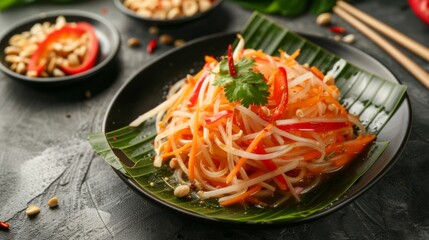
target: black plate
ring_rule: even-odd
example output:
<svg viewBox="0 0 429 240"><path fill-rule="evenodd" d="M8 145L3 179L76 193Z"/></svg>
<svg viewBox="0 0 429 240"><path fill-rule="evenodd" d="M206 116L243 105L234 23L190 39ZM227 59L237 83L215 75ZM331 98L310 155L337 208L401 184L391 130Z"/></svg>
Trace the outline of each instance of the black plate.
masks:
<svg viewBox="0 0 429 240"><path fill-rule="evenodd" d="M50 85L61 85L79 82L85 80L104 69L114 58L119 50L120 42L119 34L116 28L107 20L95 14L83 11L71 10L64 10L46 13L42 13L24 20L12 26L1 35L0 40L0 68L4 73L17 80L20 80L27 83ZM54 23L58 16L64 16L68 22L75 22L84 21L92 24L96 31L99 43L99 54L95 66L86 72L74 75L69 75L62 77L36 78L19 74L9 69L9 65L5 60L5 55L4 50L8 45L9 39L14 35L30 30L33 25L37 23L42 23L46 21Z"/></svg>
<svg viewBox="0 0 429 240"><path fill-rule="evenodd" d="M179 24L191 21L202 17L206 15L211 12L221 4L223 0L216 0L211 8L204 12L200 12L192 16L188 17L178 17L178 18L162 20L163 19L147 18L142 16L133 11L128 8L123 4L124 0L113 0L116 7L122 12L129 16L143 21L149 24L161 26Z"/></svg>
<svg viewBox="0 0 429 240"><path fill-rule="evenodd" d="M182 78L188 73L198 71L202 65L204 56L209 55L219 56L224 54L228 44L234 41L235 34L223 34L202 38L192 42L181 48L170 51L142 69L121 88L111 103L105 117L103 131L108 132L129 124L133 120L142 113L152 108L160 103L167 84ZM377 137L377 141L390 141L389 145L385 151L371 167L353 186L347 193L346 196L335 202L328 208L310 216L291 222L270 224L275 225L295 224L315 219L337 210L357 197L371 187L382 177L398 158L404 148L410 132L411 114L411 109L408 96L406 98L396 112ZM309 40L349 61L349 62L391 81L398 83L396 77L381 63L369 55L351 46L320 37L303 35ZM184 214L213 222L221 222L223 221L206 217L173 206L158 199L144 190L135 182L116 171L119 176L133 189L148 199L168 208ZM266 224L254 223L246 223L249 225L266 226Z"/></svg>

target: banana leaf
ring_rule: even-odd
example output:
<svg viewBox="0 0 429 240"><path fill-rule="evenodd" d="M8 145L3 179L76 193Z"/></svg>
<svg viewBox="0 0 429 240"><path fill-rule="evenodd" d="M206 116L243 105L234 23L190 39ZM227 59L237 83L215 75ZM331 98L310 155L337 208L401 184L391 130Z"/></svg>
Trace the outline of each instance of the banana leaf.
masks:
<svg viewBox="0 0 429 240"><path fill-rule="evenodd" d="M156 135L153 118L135 129L127 126L108 133L94 133L89 136L89 140L95 151L113 167L134 181L148 195L169 205L192 213L206 219L212 219L237 223L281 223L279 224L298 222L316 217L325 212L329 212L331 206L347 198L347 192L356 182L377 160L390 143L385 141L374 143L367 152L347 166L343 171L325 177L324 183L315 190L304 195L298 204L292 198L291 203L280 208L232 207L225 208L219 206L216 200L206 200L202 202L194 194L189 198L176 198L173 193L174 179L172 173L168 167L155 168L152 164L154 153L151 142ZM369 132L378 133L393 114L403 99L407 87L386 80L360 69L344 60L280 26L256 12L250 19L241 33L246 40L246 48L264 49L265 52L275 55L278 49L283 49L288 52L293 52L297 49L301 49L301 53L298 59L299 62L316 66L325 73L329 73L336 77L338 86L342 94L341 101L352 113L359 115Z"/></svg>

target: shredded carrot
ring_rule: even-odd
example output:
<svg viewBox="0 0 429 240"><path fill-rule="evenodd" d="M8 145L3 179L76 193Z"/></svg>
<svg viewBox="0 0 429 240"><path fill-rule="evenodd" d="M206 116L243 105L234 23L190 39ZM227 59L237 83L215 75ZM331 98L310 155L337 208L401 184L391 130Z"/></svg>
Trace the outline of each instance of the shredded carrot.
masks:
<svg viewBox="0 0 429 240"><path fill-rule="evenodd" d="M258 57L262 59L266 59L266 55L262 50L258 50L254 52L251 52L245 55L246 58L252 57L250 58L256 58Z"/></svg>
<svg viewBox="0 0 429 240"><path fill-rule="evenodd" d="M300 49L298 49L291 55L290 56L290 57L286 59L286 62L292 62L296 60L296 59L300 54Z"/></svg>
<svg viewBox="0 0 429 240"><path fill-rule="evenodd" d="M209 64L212 63L218 63L218 61L212 56L205 56L205 62Z"/></svg>
<svg viewBox="0 0 429 240"><path fill-rule="evenodd" d="M316 66L311 66L310 69L319 79L323 80L325 76Z"/></svg>
<svg viewBox="0 0 429 240"><path fill-rule="evenodd" d="M261 186L257 185L255 186L254 186L244 193L230 199L223 201L220 202L221 207L222 206L226 206L242 202L248 197L257 192L261 190L262 188Z"/></svg>
<svg viewBox="0 0 429 240"><path fill-rule="evenodd" d="M251 143L246 150L246 152L251 152L255 149L258 144L265 136L270 130L273 126L273 124L269 124L260 132L258 134ZM242 166L246 163L247 159L248 158L242 157L241 157L237 164L236 164L234 168L228 175L226 181L227 184L231 183L232 180L236 175Z"/></svg>
<svg viewBox="0 0 429 240"><path fill-rule="evenodd" d="M173 156L176 154L183 152L187 149L191 147L192 146L192 142L190 142L177 149L173 151L168 151L164 150L165 153L160 155L161 158L165 158Z"/></svg>
<svg viewBox="0 0 429 240"><path fill-rule="evenodd" d="M260 205L260 206L264 207L268 206L268 204L264 202L253 196L248 196L245 200L248 202L252 203L256 205Z"/></svg>
<svg viewBox="0 0 429 240"><path fill-rule="evenodd" d="M375 139L375 135L367 135L362 137L358 137L357 139L351 140L347 142L342 142L338 144L333 144L326 147L325 151L326 155L328 155L334 152L340 153L344 152L345 153L357 153L361 152L364 147ZM318 151L313 151L303 155L304 160L307 161L317 158L321 158L319 157L323 154L322 153Z"/></svg>
<svg viewBox="0 0 429 240"><path fill-rule="evenodd" d="M228 185L224 182L223 182L207 178L209 179L205 180L211 185L215 187L225 187Z"/></svg>
<svg viewBox="0 0 429 240"><path fill-rule="evenodd" d="M185 90L183 94L179 97L178 101L175 102L171 107L163 118L158 125L162 128L164 128L165 123L169 120L172 114L172 113L180 103L181 102L185 99L192 90L193 88L188 85L188 86Z"/></svg>

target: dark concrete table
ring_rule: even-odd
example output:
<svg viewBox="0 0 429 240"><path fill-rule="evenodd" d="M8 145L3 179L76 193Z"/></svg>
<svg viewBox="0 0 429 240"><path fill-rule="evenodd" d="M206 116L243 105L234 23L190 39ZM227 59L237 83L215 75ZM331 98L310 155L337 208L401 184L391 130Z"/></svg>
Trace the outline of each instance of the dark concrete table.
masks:
<svg viewBox="0 0 429 240"><path fill-rule="evenodd" d="M80 1L68 5L35 4L0 12L0 27L1 31L18 20L45 11L60 9L80 9L100 14L112 21L120 31L122 42L116 66L99 77L106 81L96 83L88 82L76 87L53 91L33 88L12 80L0 73L0 220L7 220L11 225L10 231L0 231L0 239L227 239L429 239L429 162L429 92L396 62L366 38L349 27L349 31L356 34L357 40L355 46L374 55L391 69L403 83L407 85L413 111L412 133L404 152L392 169L372 188L356 200L342 209L319 220L297 226L266 230L248 229L230 229L198 222L178 216L165 209L161 209L148 202L126 186L106 163L94 154L86 140L87 133L101 130L102 119L109 102L120 87L143 66L173 47L162 46L152 55L146 54L144 47L132 49L127 46L127 38L136 37L147 43L151 37L148 33L148 27L121 14L110 1ZM203 19L175 28L161 29L177 38L191 39L211 33L239 31L251 13L230 2L225 2L216 12ZM429 29L412 14L405 1L360 1L356 6L424 44L429 44ZM296 31L331 37L330 32L314 24L314 16L304 15L294 19L275 17L282 25ZM41 205L41 213L35 218L29 219L24 212L28 204ZM59 207L50 211L45 203L51 196L58 196L60 203ZM429 71L429 64L411 55L421 65ZM85 95L87 91L91 92L90 99Z"/></svg>

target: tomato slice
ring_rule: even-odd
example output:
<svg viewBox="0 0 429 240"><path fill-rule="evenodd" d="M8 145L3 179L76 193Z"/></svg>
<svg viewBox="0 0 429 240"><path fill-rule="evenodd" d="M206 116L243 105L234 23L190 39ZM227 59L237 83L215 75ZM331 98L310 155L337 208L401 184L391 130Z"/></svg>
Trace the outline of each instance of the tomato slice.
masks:
<svg viewBox="0 0 429 240"><path fill-rule="evenodd" d="M421 20L427 24L429 24L429 0L408 0L408 2L410 6L413 11Z"/></svg>
<svg viewBox="0 0 429 240"><path fill-rule="evenodd" d="M46 36L45 40L39 44L37 49L32 56L29 63L28 67L28 71L34 71L38 76L42 73L45 68L47 64L46 57L49 53L53 47L53 44L60 42L64 40L73 40L77 41L83 34L87 33L89 41L87 47L87 51L81 64L77 66L73 67L67 66L61 66L61 69L67 74L71 75L81 73L86 71L92 68L95 64L97 57L99 49L99 45L97 37L94 29L92 25L88 23L84 22L79 22L75 25L66 25L59 29L54 31Z"/></svg>

